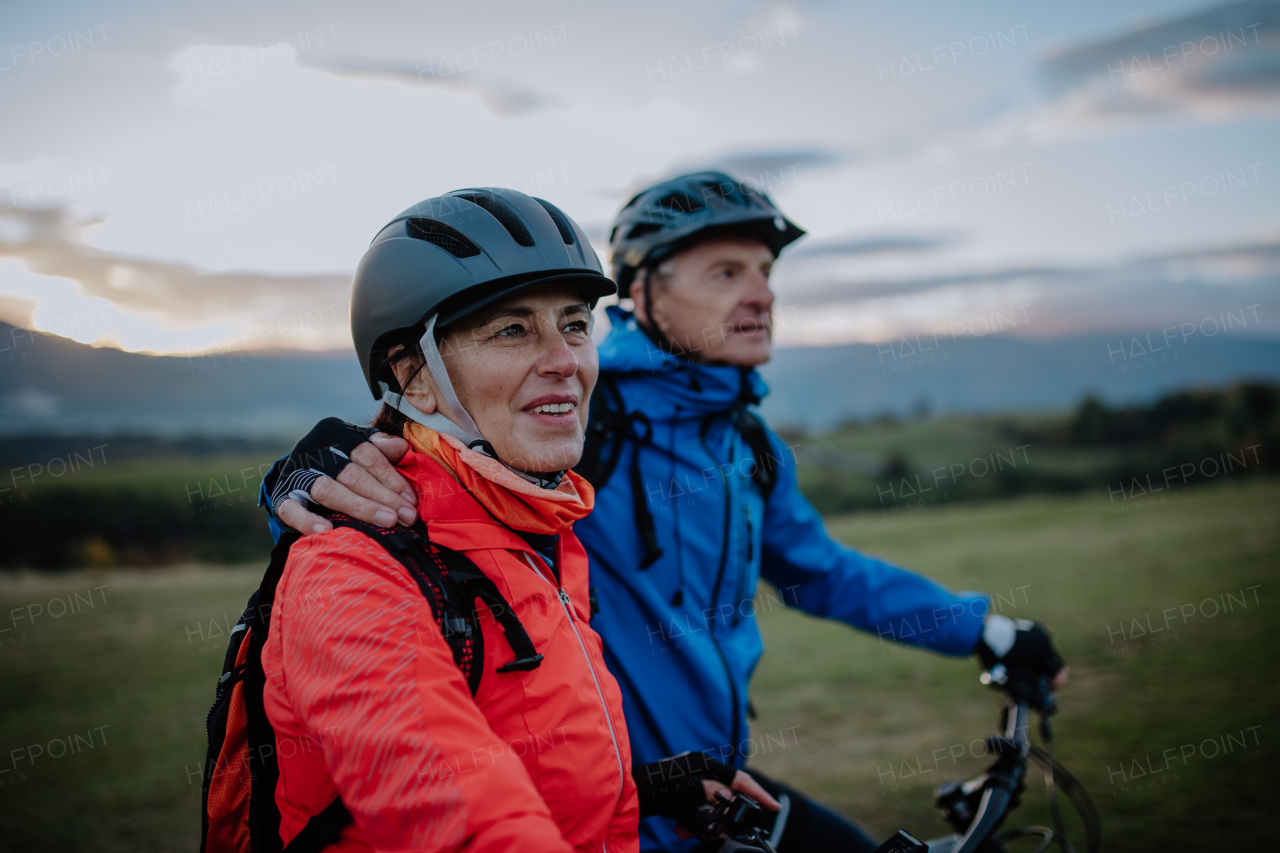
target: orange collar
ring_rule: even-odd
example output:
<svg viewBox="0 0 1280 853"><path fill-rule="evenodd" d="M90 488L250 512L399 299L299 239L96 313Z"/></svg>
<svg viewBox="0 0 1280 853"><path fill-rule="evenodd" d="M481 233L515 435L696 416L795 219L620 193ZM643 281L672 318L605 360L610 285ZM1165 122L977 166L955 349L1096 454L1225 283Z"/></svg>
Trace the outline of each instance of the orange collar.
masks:
<svg viewBox="0 0 1280 853"><path fill-rule="evenodd" d="M412 422L405 427L404 436L414 450L435 460L491 514L503 524L515 530L543 534L558 534L570 528L573 523L589 514L594 504L594 491L590 484L570 470L554 490L542 489L521 478L498 461L467 447L457 439ZM419 513L425 517L425 505Z"/></svg>

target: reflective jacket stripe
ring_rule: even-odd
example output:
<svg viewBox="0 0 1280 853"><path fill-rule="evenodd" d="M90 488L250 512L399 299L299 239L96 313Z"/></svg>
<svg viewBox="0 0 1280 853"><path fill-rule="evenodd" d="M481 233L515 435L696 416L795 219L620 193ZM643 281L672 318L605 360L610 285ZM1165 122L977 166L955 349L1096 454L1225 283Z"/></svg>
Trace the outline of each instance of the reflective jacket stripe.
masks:
<svg viewBox="0 0 1280 853"><path fill-rule="evenodd" d="M618 797L620 802L625 788L625 774L612 719L592 661L576 625L576 618L572 612L571 601L566 590L554 584L536 564L528 552L520 552L526 561L542 579L555 588L575 636L586 660L605 715L615 753L619 771L619 790ZM607 843L604 847L607 851Z"/></svg>

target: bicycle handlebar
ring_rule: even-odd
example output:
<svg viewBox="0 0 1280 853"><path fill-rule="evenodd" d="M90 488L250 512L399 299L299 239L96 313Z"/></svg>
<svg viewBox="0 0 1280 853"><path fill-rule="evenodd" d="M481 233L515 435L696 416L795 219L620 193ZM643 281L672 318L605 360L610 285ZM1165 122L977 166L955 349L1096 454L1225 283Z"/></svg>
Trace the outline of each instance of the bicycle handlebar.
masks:
<svg viewBox="0 0 1280 853"><path fill-rule="evenodd" d="M1004 849L1003 841L1036 835L1046 840L1040 851L1055 843L1066 853L1074 849L1068 840L1057 802L1059 785L1070 800L1082 821L1087 853L1098 853L1101 846L1101 830L1096 808L1077 778L1053 759L1051 717L1057 709L1051 682L1046 676L1030 680L1012 679L999 663L981 676L982 683L1005 689L1011 700L1005 707L1004 733L989 737L986 742L997 758L983 774L966 782L948 780L934 791L935 803L957 834L921 842L903 829L878 847L876 853L976 853L980 850ZM1005 817L1019 805L1029 758L1045 769L1054 827L1034 826L999 832ZM1032 745L1029 732L1031 711L1039 712L1039 729L1048 751Z"/></svg>
<svg viewBox="0 0 1280 853"><path fill-rule="evenodd" d="M1005 740L1016 747L1015 758L1004 768L999 761L988 773L986 784L978 809L967 831L956 847L954 853L974 853L1004 818L1013 795L1021 781L1030 747L1028 734L1029 720L1029 706L1024 702L1017 702L1013 707L1006 724Z"/></svg>

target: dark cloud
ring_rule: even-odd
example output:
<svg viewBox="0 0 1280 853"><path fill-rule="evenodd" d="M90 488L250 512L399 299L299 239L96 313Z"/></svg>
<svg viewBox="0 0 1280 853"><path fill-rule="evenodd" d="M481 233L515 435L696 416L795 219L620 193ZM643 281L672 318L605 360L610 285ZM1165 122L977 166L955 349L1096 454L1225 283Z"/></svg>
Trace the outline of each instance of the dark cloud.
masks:
<svg viewBox="0 0 1280 853"><path fill-rule="evenodd" d="M708 170L725 172L754 188L770 194L796 183L800 172L830 167L845 160L847 155L833 148L814 146L797 146L793 147L736 149L719 154L678 161L671 165L659 176L640 176L624 188L609 187L598 190L599 195L614 199L628 199L651 184L674 177Z"/></svg>
<svg viewBox="0 0 1280 853"><path fill-rule="evenodd" d="M339 314L346 316L351 282L350 274L275 275L245 271L218 272L201 270L189 265L131 257L92 247L82 240L83 231L100 220L74 218L66 208L0 208L0 258L13 257L37 274L70 279L78 283L84 295L106 299L121 309L157 314L165 321L178 325L227 323L248 325L324 306L336 317L329 323L340 336ZM264 344L290 343L285 341L263 340Z"/></svg>
<svg viewBox="0 0 1280 853"><path fill-rule="evenodd" d="M802 243L787 252L787 259L822 257L848 257L875 254L923 252L950 245L956 241L953 237L938 235L917 236L901 235L887 235L876 237L844 237Z"/></svg>
<svg viewBox="0 0 1280 853"><path fill-rule="evenodd" d="M1078 45L1043 59L1040 64L1041 77L1051 97L1074 101L1076 107L1097 115L1149 115L1183 111L1219 113L1280 106L1280 2L1236 2L1146 27L1115 38Z"/></svg>
<svg viewBox="0 0 1280 853"><path fill-rule="evenodd" d="M396 63L349 61L299 62L301 67L336 77L394 83L461 94L477 98L491 114L504 118L519 117L547 110L557 105L552 99L525 89L476 79L452 70Z"/></svg>
<svg viewBox="0 0 1280 853"><path fill-rule="evenodd" d="M705 167L725 171L739 178L771 172L778 172L790 168L805 170L832 166L844 159L844 155L830 148L818 147L796 147L773 149L749 149L725 153L706 162Z"/></svg>
<svg viewBox="0 0 1280 853"><path fill-rule="evenodd" d="M896 297L930 300L941 294L965 291L975 294L1018 293L1020 301L1034 301L1037 318L1030 332L1042 336L1140 327L1186 321L1192 314L1212 315L1257 304L1258 325L1272 335L1280 332L1280 317L1274 316L1275 296L1280 285L1280 241L1145 256L1097 266L1020 266L923 277L833 280L788 286L779 296L783 303L804 306L840 305Z"/></svg>

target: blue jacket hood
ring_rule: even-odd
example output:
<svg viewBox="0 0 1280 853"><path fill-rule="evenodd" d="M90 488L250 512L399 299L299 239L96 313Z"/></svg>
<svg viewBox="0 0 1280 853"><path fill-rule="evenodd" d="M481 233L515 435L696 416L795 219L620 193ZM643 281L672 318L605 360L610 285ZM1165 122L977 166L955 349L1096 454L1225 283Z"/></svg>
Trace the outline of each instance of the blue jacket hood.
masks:
<svg viewBox="0 0 1280 853"><path fill-rule="evenodd" d="M707 365L679 357L660 348L639 325L632 313L612 305L606 309L611 325L610 331L599 347L600 368L602 372L635 376L650 376L661 379L660 392L646 395L644 410L651 420L663 420L671 416L677 405L683 416L697 416L731 409L741 399L757 404L770 390L757 370L721 365Z"/></svg>

